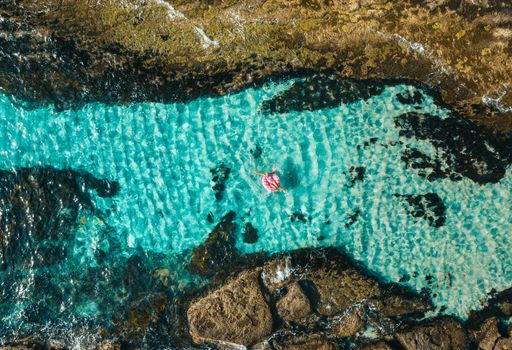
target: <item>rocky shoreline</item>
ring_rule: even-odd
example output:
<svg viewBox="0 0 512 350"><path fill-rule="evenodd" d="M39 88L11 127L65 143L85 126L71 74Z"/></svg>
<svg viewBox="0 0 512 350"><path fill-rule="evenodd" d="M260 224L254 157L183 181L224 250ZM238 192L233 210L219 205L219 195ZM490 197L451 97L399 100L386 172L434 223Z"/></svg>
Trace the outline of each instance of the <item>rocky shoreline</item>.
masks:
<svg viewBox="0 0 512 350"><path fill-rule="evenodd" d="M166 102L236 91L253 84L277 77L329 71L342 78L367 79L405 79L423 83L436 90L451 107L478 123L499 131L512 131L512 93L509 89L512 72L512 6L509 1L463 0L430 2L414 0L389 1L381 0L299 0L291 2L280 0L263 1L255 0L241 2L140 0L90 3L86 1L61 2L57 0L27 1L8 0L0 6L0 42L3 48L0 58L0 86L4 92L31 106L53 104L59 109L76 107L88 102L124 103L131 101L159 101Z"/></svg>
<svg viewBox="0 0 512 350"><path fill-rule="evenodd" d="M402 350L461 349L503 350L512 347L512 291L508 290L494 296L487 307L473 313L466 322L444 315L433 307L426 292L419 295L398 284L381 282L335 248L305 249L263 257L241 256L232 271L216 278L206 287L190 290L173 301L163 296L150 300L146 294L144 304L120 317L129 328L118 328L117 332L96 336L99 342L89 347L101 350L140 349L149 348L141 341L147 334L156 331L168 340L164 343L176 349L249 349L253 350L362 349L398 349ZM1 350L50 349L69 349L68 345L57 340L41 339L37 334L18 344L0 347Z"/></svg>

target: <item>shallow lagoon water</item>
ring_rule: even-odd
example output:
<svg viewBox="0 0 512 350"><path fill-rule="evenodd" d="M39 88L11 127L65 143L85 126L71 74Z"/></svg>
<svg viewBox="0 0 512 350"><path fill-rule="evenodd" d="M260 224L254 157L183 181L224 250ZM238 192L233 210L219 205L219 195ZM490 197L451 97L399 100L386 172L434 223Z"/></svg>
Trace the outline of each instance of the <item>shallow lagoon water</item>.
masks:
<svg viewBox="0 0 512 350"><path fill-rule="evenodd" d="M313 246L342 246L349 254L387 281L402 281L417 291L430 288L436 307L446 307L446 312L465 318L471 309L478 309L493 288L499 290L509 287L512 280L512 208L512 169L496 184L480 185L469 179L428 181L400 160L405 145L413 146L428 154L436 152L428 142L401 137L393 121L401 114L414 111L444 117L450 113L422 91L423 99L420 105L401 104L396 97L397 93L414 92L417 88L410 85L387 86L381 94L366 99L314 111L266 112L262 104L295 82L291 80L265 85L222 97L197 99L186 103L165 104L149 103L109 106L101 104L90 104L78 110L57 112L50 108L27 110L14 104L5 96L0 96L0 169L46 166L87 170L95 176L119 181L122 191L113 198L96 198L97 207L107 214L102 218L91 218L74 233L73 254L57 266L61 274L95 264L94 252L106 243L101 233L107 226L112 228L121 246L121 255L130 255L136 248L166 254L178 272L188 260L190 250L204 241L214 225L205 220L210 211L217 222L228 210L235 210L239 227L249 221L259 231L259 240L253 244L245 244L240 231L237 245L242 252L274 252ZM434 227L425 220L410 215L400 195L416 195L436 192L446 207L446 222L440 227ZM17 305L3 309L2 320L12 328L23 327L23 311L30 301L30 290L38 287L32 281L38 270L34 269L19 285ZM266 171L279 168L283 187L289 192L267 194L252 170ZM224 163L231 171L221 200L215 200L210 169ZM84 299L80 305L62 305L62 316L85 315L94 318L99 301ZM350 167L364 167L363 181L350 181ZM304 220L290 220L294 213L304 213ZM250 153L261 147L261 156L256 158ZM12 304L14 300L4 299L1 304Z"/></svg>

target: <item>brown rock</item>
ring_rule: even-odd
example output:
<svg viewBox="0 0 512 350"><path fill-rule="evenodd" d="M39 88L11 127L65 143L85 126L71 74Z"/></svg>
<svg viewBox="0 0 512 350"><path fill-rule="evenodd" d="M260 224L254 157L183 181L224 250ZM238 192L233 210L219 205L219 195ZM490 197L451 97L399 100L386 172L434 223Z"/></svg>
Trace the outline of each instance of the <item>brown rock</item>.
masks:
<svg viewBox="0 0 512 350"><path fill-rule="evenodd" d="M259 287L258 279L261 269L250 271L244 271L218 289L191 303L187 312L190 334L195 343L216 342L224 342L240 344L247 346L253 344L272 333L272 317L270 309Z"/></svg>
<svg viewBox="0 0 512 350"><path fill-rule="evenodd" d="M335 335L342 337L349 337L353 336L364 328L364 310L358 306L349 311L346 315L337 322L335 328Z"/></svg>
<svg viewBox="0 0 512 350"><path fill-rule="evenodd" d="M500 336L499 331L497 325L497 321L495 316L484 321L477 330L470 332L475 341L479 345L479 349L484 350L492 350L497 340Z"/></svg>
<svg viewBox="0 0 512 350"><path fill-rule="evenodd" d="M504 315L508 316L512 316L512 303L508 302L504 302L499 304L500 309L503 313Z"/></svg>
<svg viewBox="0 0 512 350"><path fill-rule="evenodd" d="M418 297L406 295L396 294L395 294L384 297L381 302L376 302L374 303L377 308L382 315L388 317L401 317L408 316L416 314L422 314L431 309L432 309L432 305L428 302Z"/></svg>
<svg viewBox="0 0 512 350"><path fill-rule="evenodd" d="M288 340L281 343L273 343L274 350L337 350L338 348L334 342L325 338L324 336L318 335L306 337L294 337Z"/></svg>
<svg viewBox="0 0 512 350"><path fill-rule="evenodd" d="M300 319L310 314L312 310L311 305L309 300L298 283L296 282L289 286L288 291L284 297L277 302L276 306L278 314L286 321L292 321Z"/></svg>
<svg viewBox="0 0 512 350"><path fill-rule="evenodd" d="M394 335L405 350L453 350L466 348L466 336L463 328L458 322L450 318L439 318L420 325L406 326Z"/></svg>
<svg viewBox="0 0 512 350"><path fill-rule="evenodd" d="M99 347L98 350L119 350L121 349L120 344L118 344L110 340L106 340L102 342Z"/></svg>
<svg viewBox="0 0 512 350"><path fill-rule="evenodd" d="M359 348L359 350L390 350L392 349L388 344L383 341L380 341L378 342L367 344Z"/></svg>
<svg viewBox="0 0 512 350"><path fill-rule="evenodd" d="M512 348L512 338L499 338L494 346L493 350L511 350Z"/></svg>
<svg viewBox="0 0 512 350"><path fill-rule="evenodd" d="M268 342L269 341L263 341L265 342L258 343L250 347L250 350L273 350L271 346Z"/></svg>
<svg viewBox="0 0 512 350"><path fill-rule="evenodd" d="M322 268L314 272L307 278L314 283L319 293L320 299L317 305L317 310L321 315L331 316L342 310L347 308L355 303L375 296L380 293L380 289L378 283L374 280L362 274L357 270L351 267L342 270L338 269Z"/></svg>

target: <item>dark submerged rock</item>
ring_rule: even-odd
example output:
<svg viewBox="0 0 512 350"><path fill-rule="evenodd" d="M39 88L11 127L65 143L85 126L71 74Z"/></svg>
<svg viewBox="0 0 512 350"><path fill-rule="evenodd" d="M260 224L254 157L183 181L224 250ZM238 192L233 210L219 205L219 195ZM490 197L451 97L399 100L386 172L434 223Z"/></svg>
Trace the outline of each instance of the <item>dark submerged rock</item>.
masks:
<svg viewBox="0 0 512 350"><path fill-rule="evenodd" d="M263 150L259 144L256 144L255 148L254 148L250 150L251 154L252 155L254 159L259 159L261 156L263 152Z"/></svg>
<svg viewBox="0 0 512 350"><path fill-rule="evenodd" d="M250 222L245 224L244 232L243 235L243 239L244 243L247 243L252 244L257 242L258 238L258 231Z"/></svg>
<svg viewBox="0 0 512 350"><path fill-rule="evenodd" d="M347 177L347 183L345 186L350 188L354 186L357 181L362 182L364 181L365 169L364 167L360 166L354 167L356 166L351 166L349 170L349 173Z"/></svg>
<svg viewBox="0 0 512 350"><path fill-rule="evenodd" d="M495 134L477 125L470 120L452 114L444 119L432 115L415 113L406 113L396 118L395 123L400 131L400 135L409 138L414 138L430 142L437 151L434 159L415 149L407 149L402 158L409 167L422 170L418 174L430 180L448 177L453 180L458 180L462 175L480 184L495 183L501 180L505 174L507 166L512 162L512 134Z"/></svg>
<svg viewBox="0 0 512 350"><path fill-rule="evenodd" d="M423 101L423 96L421 92L417 90L413 92L407 91L403 92L396 95L398 101L403 104L414 105L418 105L422 103Z"/></svg>
<svg viewBox="0 0 512 350"><path fill-rule="evenodd" d="M205 276L211 275L224 269L229 267L232 262L239 256L239 252L235 245L236 238L235 235L236 225L233 221L236 215L233 211L229 211L226 215L222 217L220 221L209 235L204 244L197 247L192 251L192 262L188 265L188 269L194 273Z"/></svg>
<svg viewBox="0 0 512 350"><path fill-rule="evenodd" d="M416 195L403 195L395 194L396 197L404 198L407 203L408 203L409 207L408 213L412 216L418 218L422 218L427 221L430 226L437 227L443 226L446 220L445 211L446 213L446 208L441 198L436 193L426 193L428 194Z"/></svg>
<svg viewBox="0 0 512 350"><path fill-rule="evenodd" d="M308 218L305 214L300 211L296 211L289 215L290 219L292 222L296 222L307 223L310 218Z"/></svg>
<svg viewBox="0 0 512 350"><path fill-rule="evenodd" d="M229 177L231 171L232 170L222 163L210 170L212 176L212 180L213 184L212 188L215 192L215 196L216 200L222 200L223 192L225 188L225 183Z"/></svg>
<svg viewBox="0 0 512 350"><path fill-rule="evenodd" d="M273 97L273 98L262 103L262 109L267 112L272 113L284 113L292 111L299 111L308 110L312 111L325 108L333 108L343 103L347 104L362 100L366 100L373 96L381 93L385 87L382 83L372 80L361 80L343 79L335 75L319 74L297 81L295 81L291 87Z"/></svg>
<svg viewBox="0 0 512 350"><path fill-rule="evenodd" d="M356 223L359 217L360 217L360 213L361 213L359 209L356 209L354 212L347 214L347 219L345 222L345 227L347 228L351 226Z"/></svg>
<svg viewBox="0 0 512 350"><path fill-rule="evenodd" d="M33 168L19 168L12 171L0 170L0 259L2 268L12 263L22 267L26 259L36 258L36 265L53 264L66 256L68 250L64 245L65 240L79 223L79 211L85 211L91 214L101 214L96 211L94 202L88 190L94 190L100 197L111 197L116 195L120 188L118 182L97 178L86 172L67 169L58 169L51 167L35 167Z"/></svg>

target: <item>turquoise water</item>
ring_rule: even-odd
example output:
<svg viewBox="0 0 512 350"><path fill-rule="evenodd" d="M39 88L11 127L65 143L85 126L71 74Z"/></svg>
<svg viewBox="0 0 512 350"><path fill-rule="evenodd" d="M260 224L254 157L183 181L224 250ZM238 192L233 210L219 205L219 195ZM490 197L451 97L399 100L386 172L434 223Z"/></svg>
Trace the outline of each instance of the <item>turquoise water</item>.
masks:
<svg viewBox="0 0 512 350"><path fill-rule="evenodd" d="M469 179L428 181L400 160L405 145L413 146L428 154L437 152L428 142L399 136L394 120L401 114L419 109L397 101L396 94L417 89L412 85L387 86L381 94L367 99L320 110L270 114L261 109L261 104L294 83L290 82L272 83L227 96L172 104L144 103L113 106L90 104L76 111L55 112L51 107L27 111L0 95L0 169L47 165L85 170L98 177L120 181L121 192L113 198L94 197L99 208L107 214L101 218L89 218L74 234L74 254L58 266L60 273L95 265L94 252L106 242L102 233L106 226L113 228L123 256L138 248L167 255L171 270L180 271L191 249L203 242L214 226L205 219L210 211L217 222L229 209L237 212L237 224L250 222L259 230L259 240L253 244L244 244L241 232L236 245L244 252L266 251L274 252L304 247L342 245L356 259L388 280L397 282L406 274L412 277L403 283L416 289L429 288L438 307L446 306L446 312L465 317L470 309L478 309L492 288L499 290L509 287L512 280L512 212L511 208L512 172L509 166L505 177L495 184L480 185ZM426 221L409 215L403 200L394 194L424 194L437 193L446 207L446 223L437 229ZM0 315L4 322L17 323L34 286L30 272L19 284L19 304ZM269 170L275 167L281 170L282 185L289 192L267 194L252 170ZM215 200L210 169L221 163L232 169L222 199ZM81 300L79 305L62 305L62 313L75 312L92 316L100 306L96 300ZM419 111L444 118L448 112L422 91L423 97ZM365 167L364 181L348 182L350 167ZM305 214L305 222L289 220L296 211ZM351 226L345 224L358 209L361 215ZM262 156L255 160L251 153L259 144Z"/></svg>

